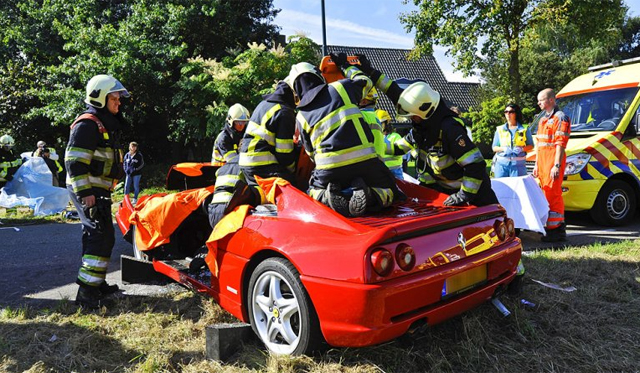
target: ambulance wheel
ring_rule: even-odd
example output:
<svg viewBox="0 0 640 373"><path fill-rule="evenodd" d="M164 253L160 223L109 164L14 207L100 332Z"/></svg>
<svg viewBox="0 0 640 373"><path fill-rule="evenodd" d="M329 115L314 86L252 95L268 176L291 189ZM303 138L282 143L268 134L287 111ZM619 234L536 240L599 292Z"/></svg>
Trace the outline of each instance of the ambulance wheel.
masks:
<svg viewBox="0 0 640 373"><path fill-rule="evenodd" d="M634 216L636 208L636 197L632 187L625 182L620 180L609 180L600 191L596 199L594 206L591 210L591 216L596 223L607 226L620 226L628 223Z"/></svg>
<svg viewBox="0 0 640 373"><path fill-rule="evenodd" d="M260 263L251 275L248 294L248 312L252 328L268 349L273 353L287 355L297 355L311 353L323 340L319 327L318 319L308 294L299 279L300 275L294 266L286 260L281 258L269 258Z"/></svg>
<svg viewBox="0 0 640 373"><path fill-rule="evenodd" d="M149 258L147 254L142 251L138 249L135 237L136 237L136 226L132 226L132 235L133 253L135 258L139 260L142 260L149 261Z"/></svg>

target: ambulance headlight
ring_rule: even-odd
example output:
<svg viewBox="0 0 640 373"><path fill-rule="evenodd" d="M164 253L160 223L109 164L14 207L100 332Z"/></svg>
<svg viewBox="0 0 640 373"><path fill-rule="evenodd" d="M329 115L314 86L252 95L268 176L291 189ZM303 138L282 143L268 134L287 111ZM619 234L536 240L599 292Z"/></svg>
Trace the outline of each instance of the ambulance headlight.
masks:
<svg viewBox="0 0 640 373"><path fill-rule="evenodd" d="M591 155L587 153L577 153L579 154L574 154L567 157L566 162L565 175L573 175L578 173L582 171L586 166L591 159Z"/></svg>

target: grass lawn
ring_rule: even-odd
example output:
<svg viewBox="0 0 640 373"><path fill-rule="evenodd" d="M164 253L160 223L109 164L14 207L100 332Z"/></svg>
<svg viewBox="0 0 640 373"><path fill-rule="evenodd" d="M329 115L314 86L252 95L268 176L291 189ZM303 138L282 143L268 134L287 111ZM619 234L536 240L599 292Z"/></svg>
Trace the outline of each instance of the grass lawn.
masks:
<svg viewBox="0 0 640 373"><path fill-rule="evenodd" d="M234 322L233 318L210 300L176 286L175 291L158 298L124 296L111 308L96 312L81 312L69 302L62 302L54 309L0 309L0 371L7 372L270 372L562 372L638 371L640 364L640 241L626 241L614 244L539 251L523 257L528 277L521 296L501 298L512 314L505 318L490 303L439 325L378 346L355 349L330 349L311 357L272 357L258 346L246 345L226 365L205 359L205 326L218 322ZM578 289L571 293L538 285L532 279ZM536 304L534 308L521 305L521 298Z"/></svg>

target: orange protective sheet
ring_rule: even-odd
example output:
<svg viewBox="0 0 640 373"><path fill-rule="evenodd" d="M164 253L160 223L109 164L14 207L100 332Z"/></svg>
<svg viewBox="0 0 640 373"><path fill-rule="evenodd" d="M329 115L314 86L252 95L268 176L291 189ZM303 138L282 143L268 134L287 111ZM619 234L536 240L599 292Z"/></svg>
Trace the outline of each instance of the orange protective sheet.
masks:
<svg viewBox="0 0 640 373"><path fill-rule="evenodd" d="M201 168L204 166L208 166L213 165L210 163L179 163L171 168L178 171L187 176L195 177L197 176L201 176L202 174Z"/></svg>
<svg viewBox="0 0 640 373"><path fill-rule="evenodd" d="M205 258L205 260L213 276L218 277L219 270L219 266L216 259L217 255L218 242L230 234L234 233L242 228L244 221L252 206L246 205L242 205L237 207L231 212L224 216L215 227L206 243L209 252ZM260 188L264 191L266 198L269 203L275 203L276 191L279 188L275 188L276 185L284 186L291 183L281 178L270 178L264 179L254 176Z"/></svg>
<svg viewBox="0 0 640 373"><path fill-rule="evenodd" d="M129 219L129 223L136 226L136 234L134 238L138 249L141 250L148 250L170 242L170 236L187 217L202 204L206 197L213 193L215 186L210 187L190 190L168 195L155 195L148 198L141 199Z"/></svg>

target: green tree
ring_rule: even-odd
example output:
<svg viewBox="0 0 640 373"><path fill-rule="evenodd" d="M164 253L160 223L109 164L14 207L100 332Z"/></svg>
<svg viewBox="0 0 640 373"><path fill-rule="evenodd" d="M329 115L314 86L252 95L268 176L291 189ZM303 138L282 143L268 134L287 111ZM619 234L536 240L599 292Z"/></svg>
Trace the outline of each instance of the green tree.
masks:
<svg viewBox="0 0 640 373"><path fill-rule="evenodd" d="M132 125L125 140L135 139L142 143L146 154L159 158L166 157L169 144L169 126L179 115L172 104L181 76L182 66L191 58L223 58L248 42L269 43L276 38L277 26L270 24L277 13L270 0L241 1L209 0L73 0L19 0L12 6L0 6L3 46L0 51L5 58L0 69L4 76L0 90L0 108L16 107L10 114L6 111L0 112L0 122L14 127L19 123L48 122L60 129L65 138L68 133L68 125L83 108L84 86L91 76L100 73L114 74L133 94L124 111ZM28 127L23 129L16 127L18 138L27 137ZM181 155L173 154L178 160Z"/></svg>
<svg viewBox="0 0 640 373"><path fill-rule="evenodd" d="M614 58L621 60L638 57L640 57L640 17L626 17L622 29L622 40L619 45L617 45L612 53Z"/></svg>
<svg viewBox="0 0 640 373"><path fill-rule="evenodd" d="M302 61L306 61L316 64L320 62L319 46L310 39L302 36L294 36L286 47L280 46L269 48L263 44L251 43L246 50L235 56L226 57L221 61L199 57L191 59L182 67L181 79L177 84L177 92L171 104L179 114L177 119L171 123L171 135L180 142L197 144L200 155L210 151L216 136L223 128L228 109L232 104L239 103L251 110L262 100L262 95L270 92L278 81L283 79L288 73L292 64Z"/></svg>
<svg viewBox="0 0 640 373"><path fill-rule="evenodd" d="M413 0L419 9L402 15L401 20L408 30L416 30L414 55L432 54L433 43L449 47L449 53L456 59L455 67L467 75L478 69L482 71L490 69L496 61L502 61L509 80L505 94L519 102L522 90L522 73L520 55L524 40L531 30L544 26L551 30L555 28L570 24L572 33L568 35L564 42L579 35L579 40L597 38L615 32L626 9L622 0L584 0L580 1L558 0L446 0L440 1L422 0ZM598 9L597 23L599 27L594 27L593 9Z"/></svg>

